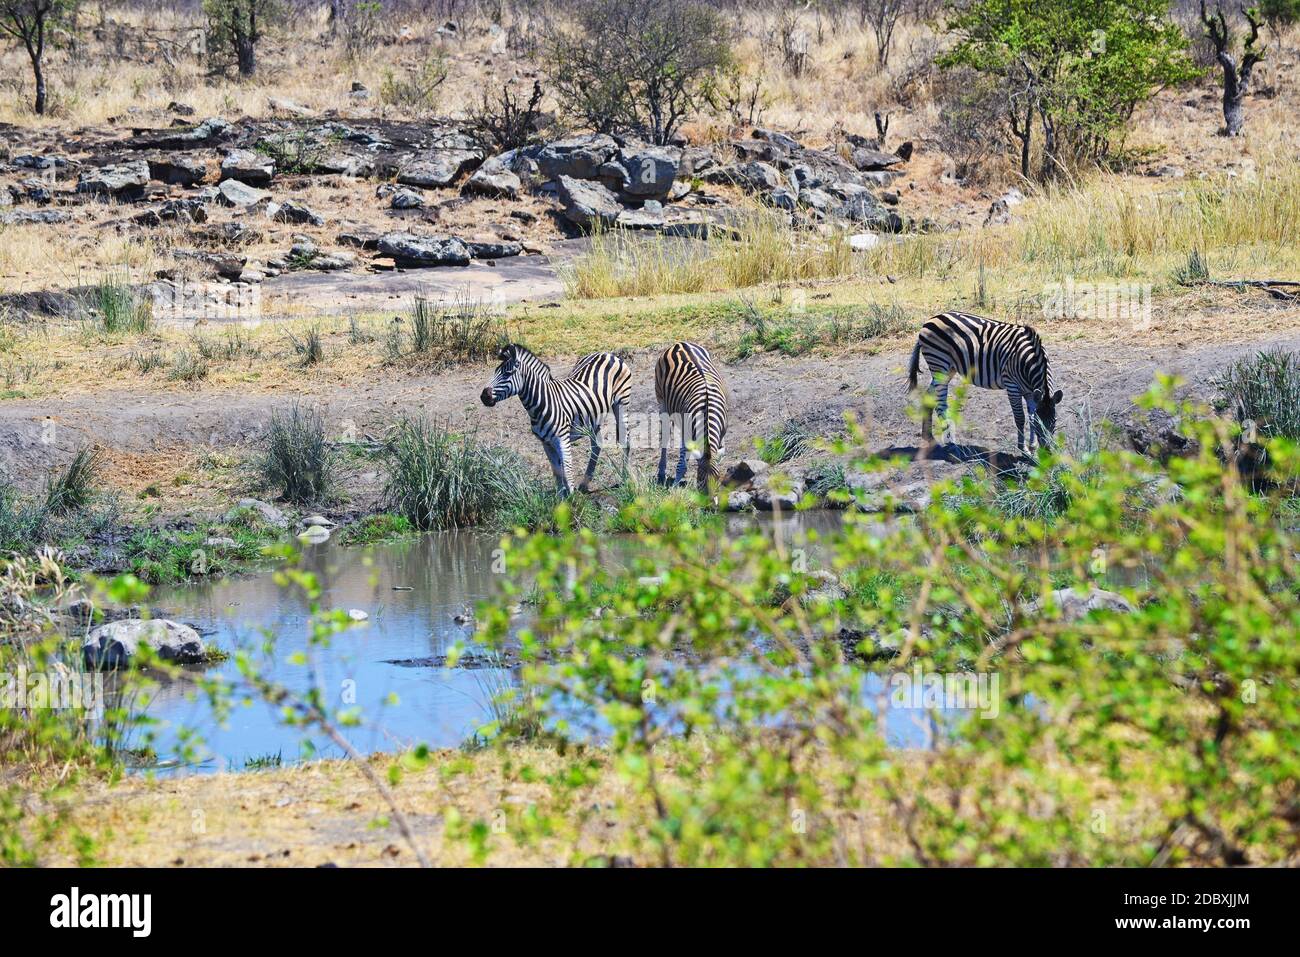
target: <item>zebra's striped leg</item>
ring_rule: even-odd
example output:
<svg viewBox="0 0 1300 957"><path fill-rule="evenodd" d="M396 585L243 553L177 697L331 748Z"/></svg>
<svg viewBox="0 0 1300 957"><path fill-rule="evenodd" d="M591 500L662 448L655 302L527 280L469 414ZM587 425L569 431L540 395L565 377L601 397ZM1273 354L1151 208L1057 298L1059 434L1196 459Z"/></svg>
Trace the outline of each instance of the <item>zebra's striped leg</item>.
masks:
<svg viewBox="0 0 1300 957"><path fill-rule="evenodd" d="M661 486L666 485L666 473L668 453L668 447L665 445L661 447L661 453L658 467L657 478L657 483Z"/></svg>
<svg viewBox="0 0 1300 957"><path fill-rule="evenodd" d="M620 402L615 404L613 408L615 417L616 429L616 439L622 446L622 458L624 471L626 473L630 458L631 439L626 420L626 408L624 403Z"/></svg>
<svg viewBox="0 0 1300 957"><path fill-rule="evenodd" d="M569 474L569 444L566 438L557 436L546 444L546 451L556 480L557 490L561 498L567 498L571 493Z"/></svg>
<svg viewBox="0 0 1300 957"><path fill-rule="evenodd" d="M954 430L948 420L947 399L951 378L945 378L941 383L937 377L932 380L931 391L936 400L935 407L935 412L938 418L940 433L940 443L951 441ZM933 440L930 429L926 428L926 438Z"/></svg>
<svg viewBox="0 0 1300 957"><path fill-rule="evenodd" d="M1028 455L1029 450L1025 437L1025 424L1021 392L1013 385L1009 385L1007 390L1012 413L1017 430L1017 450Z"/></svg>
<svg viewBox="0 0 1300 957"><path fill-rule="evenodd" d="M588 490L596 469L601 450L600 435L601 421L597 421L593 426L590 438L590 454L584 478L577 490L584 492Z"/></svg>
<svg viewBox="0 0 1300 957"><path fill-rule="evenodd" d="M681 438L681 445L676 470L674 484L679 486L684 484L687 465L687 435L684 427Z"/></svg>

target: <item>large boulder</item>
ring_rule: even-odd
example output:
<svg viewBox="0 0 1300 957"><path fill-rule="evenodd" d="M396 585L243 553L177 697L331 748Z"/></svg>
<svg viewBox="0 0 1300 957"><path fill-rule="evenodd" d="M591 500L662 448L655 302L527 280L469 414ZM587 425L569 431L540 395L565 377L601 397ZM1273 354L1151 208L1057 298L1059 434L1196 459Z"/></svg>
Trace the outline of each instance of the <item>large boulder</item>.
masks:
<svg viewBox="0 0 1300 957"><path fill-rule="evenodd" d="M275 174L275 163L267 156L250 150L236 149L230 151L221 162L220 180L235 179L247 184L260 186L269 183Z"/></svg>
<svg viewBox="0 0 1300 957"><path fill-rule="evenodd" d="M151 178L162 183L183 186L194 186L203 182L207 175L207 164L199 157L182 154L169 154L147 159Z"/></svg>
<svg viewBox="0 0 1300 957"><path fill-rule="evenodd" d="M270 193L244 183L236 179L227 179L219 185L216 197L217 201L226 206L240 208L248 208L269 203L271 199Z"/></svg>
<svg viewBox="0 0 1300 957"><path fill-rule="evenodd" d="M463 192L497 198L515 199L523 188L521 178L512 168L514 150L488 159L471 175L462 188Z"/></svg>
<svg viewBox="0 0 1300 957"><path fill-rule="evenodd" d="M211 659L212 652L193 628L167 619L123 619L98 626L91 630L83 643L83 656L88 667L100 669L114 669L128 666L139 654L142 647L148 647L161 659L177 663L199 663Z"/></svg>
<svg viewBox="0 0 1300 957"><path fill-rule="evenodd" d="M755 161L740 165L731 171L733 180L739 185L753 192L762 193L768 193L777 188L785 185L782 175L775 167L763 162Z"/></svg>
<svg viewBox="0 0 1300 957"><path fill-rule="evenodd" d="M137 199L143 196L145 188L150 180L150 167L144 159L88 169L81 173L76 188L77 192L110 197L118 199Z"/></svg>
<svg viewBox="0 0 1300 957"><path fill-rule="evenodd" d="M436 151L431 156L408 163L399 169L397 179L400 184L425 188L444 188L453 184L462 174L482 161L482 154L476 151L456 148L449 148Z"/></svg>
<svg viewBox="0 0 1300 957"><path fill-rule="evenodd" d="M663 199L667 196L680 170L682 158L681 150L671 147L638 146L621 148L618 155L618 163L626 173L621 189L626 195L640 199Z"/></svg>
<svg viewBox="0 0 1300 957"><path fill-rule="evenodd" d="M557 179L563 176L579 179L590 179L595 177L600 167L611 159L619 149L612 137L605 134L588 134L546 144L538 153L536 160L541 174L548 179Z"/></svg>
<svg viewBox="0 0 1300 957"><path fill-rule="evenodd" d="M833 213L839 218L854 224L865 226L875 231L897 233L902 231L903 225L902 218L868 191L853 196L837 208Z"/></svg>
<svg viewBox="0 0 1300 957"><path fill-rule="evenodd" d="M1147 409L1134 407L1123 418L1122 425L1131 448L1135 451L1164 463L1175 457L1194 457L1199 454L1200 447L1198 441L1183 434L1180 420L1168 412L1160 409Z"/></svg>
<svg viewBox="0 0 1300 957"><path fill-rule="evenodd" d="M326 221L324 217L314 211L304 204L294 201L286 201L281 204L267 204L267 216L275 222L306 225L323 226Z"/></svg>
<svg viewBox="0 0 1300 957"><path fill-rule="evenodd" d="M965 465L937 460L916 460L899 469L888 468L863 472L849 472L846 476L846 484L857 507L866 512L892 511L897 512L916 512L924 510L930 504L934 486L942 482L958 480L965 471Z"/></svg>
<svg viewBox="0 0 1300 957"><path fill-rule="evenodd" d="M408 233L394 232L380 237L377 247L380 254L393 258L397 265L409 268L416 267L467 266L471 259L470 251L460 239L447 236L419 236Z"/></svg>
<svg viewBox="0 0 1300 957"><path fill-rule="evenodd" d="M624 209L614 193L601 183L560 175L556 181L558 197L562 205L562 213L567 220L584 229L592 229L598 224L609 226L614 224Z"/></svg>

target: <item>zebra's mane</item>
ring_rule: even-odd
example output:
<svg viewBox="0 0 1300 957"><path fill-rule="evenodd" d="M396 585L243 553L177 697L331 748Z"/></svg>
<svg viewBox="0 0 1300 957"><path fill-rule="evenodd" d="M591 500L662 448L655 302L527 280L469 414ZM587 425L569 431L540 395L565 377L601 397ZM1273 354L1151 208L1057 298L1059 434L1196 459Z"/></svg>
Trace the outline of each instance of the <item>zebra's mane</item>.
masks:
<svg viewBox="0 0 1300 957"><path fill-rule="evenodd" d="M511 344L510 348L514 350L516 361L525 369L533 372L545 380L553 377L552 371L549 365L542 360L534 353L525 346L520 344Z"/></svg>

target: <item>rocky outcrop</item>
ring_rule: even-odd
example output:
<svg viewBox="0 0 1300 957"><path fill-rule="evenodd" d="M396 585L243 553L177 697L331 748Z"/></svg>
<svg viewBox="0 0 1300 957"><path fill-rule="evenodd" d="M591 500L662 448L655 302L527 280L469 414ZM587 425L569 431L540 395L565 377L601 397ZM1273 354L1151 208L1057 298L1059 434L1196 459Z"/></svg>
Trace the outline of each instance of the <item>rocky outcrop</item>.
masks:
<svg viewBox="0 0 1300 957"><path fill-rule="evenodd" d="M108 165L83 171L79 177L76 189L78 193L91 194L121 200L130 200L142 198L151 177L148 163L142 159L119 164Z"/></svg>
<svg viewBox="0 0 1300 957"><path fill-rule="evenodd" d="M269 184L275 174L275 162L268 157L250 150L236 149L230 151L222 161L220 169L220 180L234 179L250 185L259 186Z"/></svg>
<svg viewBox="0 0 1300 957"><path fill-rule="evenodd" d="M419 236L409 233L388 233L378 239L377 249L383 255L392 257L398 266L409 268L468 265L471 259L470 251L461 240L448 236Z"/></svg>
<svg viewBox="0 0 1300 957"><path fill-rule="evenodd" d="M538 152L536 159L540 174L545 178L557 180L562 177L578 180L588 180L596 178L601 167L615 156L619 146L613 138L605 134L589 134L549 143Z"/></svg>
<svg viewBox="0 0 1300 957"><path fill-rule="evenodd" d="M224 206L243 208L248 208L269 203L272 195L266 191L253 187L236 179L227 179L221 183L217 190L216 200Z"/></svg>
<svg viewBox="0 0 1300 957"><path fill-rule="evenodd" d="M557 195L562 206L562 214L570 222L588 231L597 226L613 226L624 209L618 198L609 188L598 182L561 175L556 178Z"/></svg>

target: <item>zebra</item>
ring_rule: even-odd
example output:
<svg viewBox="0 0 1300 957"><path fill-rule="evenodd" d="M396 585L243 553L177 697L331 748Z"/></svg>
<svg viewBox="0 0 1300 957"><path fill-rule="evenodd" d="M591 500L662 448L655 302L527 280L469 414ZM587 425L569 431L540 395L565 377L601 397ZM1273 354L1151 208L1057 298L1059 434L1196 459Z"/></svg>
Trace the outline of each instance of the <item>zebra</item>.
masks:
<svg viewBox="0 0 1300 957"><path fill-rule="evenodd" d="M916 389L920 358L923 354L933 377L928 391L936 397L936 407L941 420L946 418L948 384L953 376L961 375L977 387L1006 390L1017 429L1017 449L1027 453L1022 398L1028 407L1032 428L1031 442L1046 443L1055 429L1056 410L1062 398L1062 390L1052 391L1054 385L1048 359L1038 334L1032 327L1010 324L961 312L945 312L933 317L923 325L911 355L908 390ZM933 442L931 424L932 410L928 408L924 412L923 437Z"/></svg>
<svg viewBox="0 0 1300 957"><path fill-rule="evenodd" d="M541 441L554 474L561 498L571 494L570 470L572 442L584 432L590 435L591 448L585 476L577 490L587 491L595 471L601 449L600 430L608 412L614 411L618 441L622 442L625 467L630 453L630 437L627 431L625 415L630 398L631 371L625 361L611 353L594 353L581 358L568 376L556 380L549 366L521 344L509 344L498 352L499 364L492 379L479 398L488 408L517 394L530 417L533 434Z"/></svg>
<svg viewBox="0 0 1300 957"><path fill-rule="evenodd" d="M707 350L696 343L683 341L673 344L659 358L655 371L655 392L661 417L660 440L661 452L658 470L658 483L665 484L670 431L667 416L681 417L681 445L674 484L683 484L686 470L688 438L701 440L701 448L698 460L697 481L699 489L706 492L709 481L719 481L720 475L716 462L725 451L724 442L727 425L727 389Z"/></svg>

